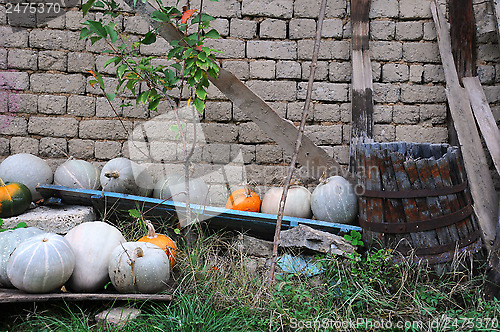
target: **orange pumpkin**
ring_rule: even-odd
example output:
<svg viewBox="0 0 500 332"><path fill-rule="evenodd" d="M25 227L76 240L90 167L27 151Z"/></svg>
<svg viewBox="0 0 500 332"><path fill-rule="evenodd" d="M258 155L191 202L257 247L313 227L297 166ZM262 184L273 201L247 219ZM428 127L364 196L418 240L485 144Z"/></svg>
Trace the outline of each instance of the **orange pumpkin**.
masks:
<svg viewBox="0 0 500 332"><path fill-rule="evenodd" d="M261 201L260 197L254 192L250 190L248 186L245 186L245 188L239 189L233 192L230 196L226 204L226 209L231 209L243 211L260 212Z"/></svg>
<svg viewBox="0 0 500 332"><path fill-rule="evenodd" d="M148 229L148 234L142 237L137 241L144 242L148 242L156 245L163 249L167 255L170 261L170 267L172 268L175 262L175 258L177 253L177 247L174 241L169 237L163 234L157 234L151 222L146 219L146 226Z"/></svg>

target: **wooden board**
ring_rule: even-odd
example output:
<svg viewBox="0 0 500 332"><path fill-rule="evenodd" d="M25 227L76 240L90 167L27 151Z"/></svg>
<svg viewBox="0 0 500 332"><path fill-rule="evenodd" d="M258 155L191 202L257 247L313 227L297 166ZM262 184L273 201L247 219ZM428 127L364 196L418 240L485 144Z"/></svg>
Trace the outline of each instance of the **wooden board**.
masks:
<svg viewBox="0 0 500 332"><path fill-rule="evenodd" d="M489 106L486 96L479 80L477 77L463 77L463 83L469 97L474 115L491 156L497 172L500 174L500 131L498 128L494 117Z"/></svg>
<svg viewBox="0 0 500 332"><path fill-rule="evenodd" d="M0 303L10 303L33 302L44 302L57 300L72 301L126 301L130 300L147 301L163 301L167 302L172 301L172 295L168 294L129 294L107 293L71 293L61 292L42 294L29 294L16 289L0 289Z"/></svg>
<svg viewBox="0 0 500 332"><path fill-rule="evenodd" d="M494 7L495 14L496 18L497 32L498 44L500 47L500 0L492 0Z"/></svg>
<svg viewBox="0 0 500 332"><path fill-rule="evenodd" d="M464 77L476 76L476 53L475 30L475 21L472 0L453 0L448 2L449 9L450 31L450 36L452 51L458 76L460 80Z"/></svg>
<svg viewBox="0 0 500 332"><path fill-rule="evenodd" d="M476 126L467 94L460 85L451 49L450 35L447 23L437 1L433 0L430 5L436 27L439 48L447 85L446 92L450 110L461 146L464 162L471 191L474 201L474 208L479 220L483 240L488 251L491 250L496 233L498 197L496 193L491 175L488 168L486 158Z"/></svg>

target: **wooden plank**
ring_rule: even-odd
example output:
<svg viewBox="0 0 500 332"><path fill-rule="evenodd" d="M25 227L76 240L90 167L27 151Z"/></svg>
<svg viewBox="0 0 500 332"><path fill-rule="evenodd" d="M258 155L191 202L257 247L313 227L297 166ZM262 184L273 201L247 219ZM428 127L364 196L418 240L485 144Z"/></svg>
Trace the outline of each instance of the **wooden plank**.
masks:
<svg viewBox="0 0 500 332"><path fill-rule="evenodd" d="M492 0L494 8L496 20L497 30L498 45L500 46L500 0Z"/></svg>
<svg viewBox="0 0 500 332"><path fill-rule="evenodd" d="M73 301L127 301L131 300L144 301L159 301L170 302L174 298L169 294L129 294L107 293L70 293L62 292L42 294L29 294L16 289L0 289L0 303L40 302L43 302L56 300Z"/></svg>
<svg viewBox="0 0 500 332"><path fill-rule="evenodd" d="M454 64L453 56L451 50L450 36L448 26L436 0L431 1L431 9L436 27L439 48L446 79L447 87L446 92L450 110L462 149L463 158L469 181L471 191L474 201L474 209L478 217L481 228L482 237L488 251L490 251L496 232L496 226L498 219L498 197L496 193L491 175L488 168L486 158L475 123L469 100L466 93L459 83L458 76Z"/></svg>
<svg viewBox="0 0 500 332"><path fill-rule="evenodd" d="M500 132L488 103L486 96L479 80L477 77L464 77L463 82L464 86L470 100L473 112L478 125L494 163L496 170L500 175Z"/></svg>
<svg viewBox="0 0 500 332"><path fill-rule="evenodd" d="M282 147L291 156L295 148L295 142L298 136L298 130L292 122L282 118L264 101L252 91L232 73L220 67L218 78L209 77L210 81L233 102L233 105L241 110L267 134L271 138ZM326 170L329 175L340 175L354 183L354 179L347 169L339 164L334 158L330 156L321 148L316 145L307 137L303 137L298 156L299 163L308 170L309 174L318 179ZM171 24L165 23L161 23L152 19L152 13L156 10L147 2L129 0L125 0L125 3L135 10L140 16L150 24L153 28L158 29L158 33L167 41L180 40L185 36Z"/></svg>
<svg viewBox="0 0 500 332"><path fill-rule="evenodd" d="M457 72L460 82L463 77L474 76L476 75L476 52L475 29L475 23L472 0L454 0L448 2L450 27L450 34L451 46Z"/></svg>

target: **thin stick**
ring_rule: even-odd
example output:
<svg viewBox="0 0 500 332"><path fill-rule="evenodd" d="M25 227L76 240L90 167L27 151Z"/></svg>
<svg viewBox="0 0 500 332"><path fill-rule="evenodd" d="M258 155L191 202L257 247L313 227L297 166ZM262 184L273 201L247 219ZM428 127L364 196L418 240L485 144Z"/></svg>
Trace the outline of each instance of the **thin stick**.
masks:
<svg viewBox="0 0 500 332"><path fill-rule="evenodd" d="M275 269L278 251L278 245L280 237L281 227L288 190L290 186L291 181L296 165L298 154L299 152L311 99L315 71L317 63L320 44L322 27L325 14L327 0L322 0L321 6L318 18L318 24L316 33L309 78L305 102L298 134L293 155L292 156L280 202L273 244L273 251L269 275L269 284L271 285L274 281Z"/></svg>

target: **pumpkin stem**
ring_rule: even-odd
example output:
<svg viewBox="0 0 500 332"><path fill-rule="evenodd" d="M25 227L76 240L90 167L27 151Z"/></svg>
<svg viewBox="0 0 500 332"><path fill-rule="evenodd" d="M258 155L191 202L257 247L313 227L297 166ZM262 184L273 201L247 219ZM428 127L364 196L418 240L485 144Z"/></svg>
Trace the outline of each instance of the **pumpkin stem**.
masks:
<svg viewBox="0 0 500 332"><path fill-rule="evenodd" d="M2 187L6 186L6 185L2 179L0 177L0 187Z"/></svg>
<svg viewBox="0 0 500 332"><path fill-rule="evenodd" d="M110 178L115 178L115 179L119 178L119 172L115 171L111 171L109 172L105 172L105 177Z"/></svg>
<svg viewBox="0 0 500 332"><path fill-rule="evenodd" d="M250 188L248 184L245 184L244 186L245 192L245 196L247 197L251 197L252 195L251 189Z"/></svg>
<svg viewBox="0 0 500 332"><path fill-rule="evenodd" d="M157 237L155 229L151 222L149 220L145 220L146 228L147 226L148 232L147 237L150 238L155 238Z"/></svg>
<svg viewBox="0 0 500 332"><path fill-rule="evenodd" d="M134 252L134 256L138 257L142 257L144 256L144 252L143 252L142 248L138 247L136 248L135 248Z"/></svg>

